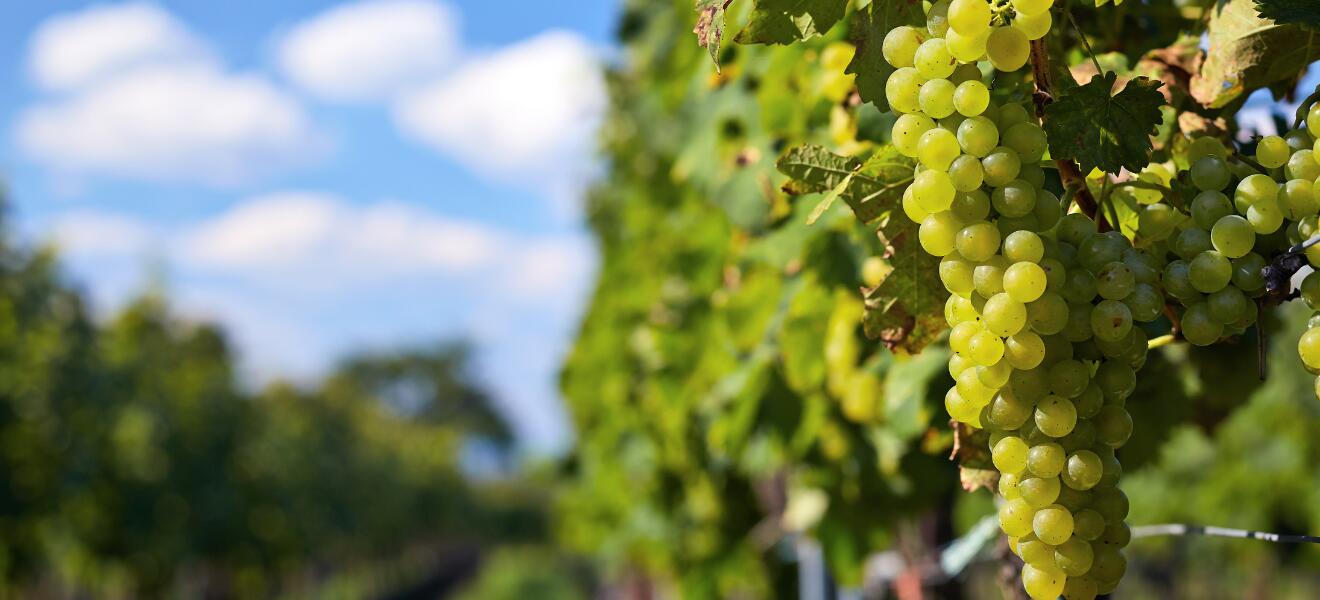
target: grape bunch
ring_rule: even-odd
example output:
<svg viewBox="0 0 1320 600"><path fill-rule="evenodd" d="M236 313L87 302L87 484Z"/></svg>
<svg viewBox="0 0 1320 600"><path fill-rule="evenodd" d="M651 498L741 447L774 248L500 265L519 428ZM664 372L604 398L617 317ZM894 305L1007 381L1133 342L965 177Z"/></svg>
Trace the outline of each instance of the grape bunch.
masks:
<svg viewBox="0 0 1320 600"><path fill-rule="evenodd" d="M1081 214L1064 215L1061 201L1045 188L1040 162L1047 151L1046 134L1025 106L1016 102L994 103L977 62L986 58L997 71L1014 71L1026 65L1030 40L1043 36L1050 26L1050 0L1013 2L1011 12L980 0L957 0L931 5L925 29L898 26L886 36L882 51L896 70L887 83L886 96L898 116L891 135L896 149L918 161L914 178L901 199L904 213L917 224L921 248L940 259L939 277L951 294L944 312L951 329L949 371L956 383L946 394L946 408L953 419L989 433L992 462L1000 472L1000 524L1023 562L1023 585L1033 598L1087 599L1114 589L1127 567L1121 549L1129 542L1127 498L1116 485L1122 470L1115 452L1132 434L1132 420L1124 406L1147 354L1147 335L1133 323L1159 319L1165 305L1159 287L1162 264L1115 232L1098 233L1095 221Z"/></svg>

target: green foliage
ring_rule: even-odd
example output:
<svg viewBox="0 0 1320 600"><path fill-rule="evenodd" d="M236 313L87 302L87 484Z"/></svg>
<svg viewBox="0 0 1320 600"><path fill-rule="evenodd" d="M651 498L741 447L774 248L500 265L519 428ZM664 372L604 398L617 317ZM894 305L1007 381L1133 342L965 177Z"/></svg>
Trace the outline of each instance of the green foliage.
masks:
<svg viewBox="0 0 1320 600"><path fill-rule="evenodd" d="M889 111L889 106L885 91L885 83L895 69L884 58L882 48L883 37L895 27L903 25L918 25L923 23L924 15L921 2L913 0L895 0L891 1L874 1L856 14L850 36L857 49L853 59L846 69L847 73L856 75L856 84L859 96L864 101L872 103L882 111Z"/></svg>
<svg viewBox="0 0 1320 600"><path fill-rule="evenodd" d="M1210 108L1224 107L1260 88L1268 87L1280 82L1289 82L1289 88L1306 66L1320 58L1320 30L1296 24L1275 23L1257 13L1253 0L1228 0L1213 7L1207 30L1209 49L1205 61L1191 86L1191 92L1198 101Z"/></svg>
<svg viewBox="0 0 1320 600"><path fill-rule="evenodd" d="M1299 24L1320 27L1320 3L1315 0L1256 0L1255 5L1261 16L1280 24Z"/></svg>
<svg viewBox="0 0 1320 600"><path fill-rule="evenodd" d="M1131 78L1117 94L1111 94L1118 76L1111 72L1094 76L1091 81L1066 92L1045 108L1045 128L1048 135L1050 153L1054 158L1076 160L1084 173L1096 168L1115 174L1124 168L1137 172L1148 163L1152 146L1149 137L1162 120L1159 108L1166 102L1158 90L1161 84L1143 77Z"/></svg>
<svg viewBox="0 0 1320 600"><path fill-rule="evenodd" d="M791 194L826 192L832 194L831 198L842 196L860 221L870 222L899 205L903 191L912 180L912 170L916 163L890 146L884 146L865 160L837 155L820 146L808 145L791 149L775 164L779 171L792 179L782 189Z"/></svg>
<svg viewBox="0 0 1320 600"><path fill-rule="evenodd" d="M849 0L756 0L748 23L735 39L739 44L787 44L807 39L826 32L843 17Z"/></svg>
<svg viewBox="0 0 1320 600"><path fill-rule="evenodd" d="M880 339L890 349L900 348L907 352L919 352L945 330L943 311L945 300L948 296L938 274L939 260L921 251L917 237L918 227L897 210L890 210L878 233L887 248L885 254L892 268L879 284L866 291L865 305L867 309L864 324L868 337Z"/></svg>

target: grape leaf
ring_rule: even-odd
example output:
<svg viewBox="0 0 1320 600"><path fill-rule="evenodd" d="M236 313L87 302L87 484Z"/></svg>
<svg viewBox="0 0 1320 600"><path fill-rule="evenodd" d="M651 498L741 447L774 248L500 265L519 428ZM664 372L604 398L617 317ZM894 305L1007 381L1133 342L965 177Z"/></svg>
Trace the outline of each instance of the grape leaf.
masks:
<svg viewBox="0 0 1320 600"><path fill-rule="evenodd" d="M856 75L856 85L862 101L871 102L882 111L888 111L889 107L885 91L885 84L895 69L885 60L882 50L883 39L890 30L901 25L919 25L925 21L920 0L877 0L854 16L850 37L857 50L845 72Z"/></svg>
<svg viewBox="0 0 1320 600"><path fill-rule="evenodd" d="M1259 15L1252 0L1230 0L1213 9L1208 28L1208 53L1199 73L1192 79L1191 92L1197 101L1209 108L1221 108L1255 90L1296 76L1312 62L1320 58L1320 29L1294 24L1280 24ZM1288 6L1306 4L1301 0L1292 0Z"/></svg>
<svg viewBox="0 0 1320 600"><path fill-rule="evenodd" d="M1117 75L1111 72L1094 76L1089 83L1070 90L1045 107L1045 126L1051 155L1055 158L1077 160L1084 174L1096 167L1113 174L1124 168L1136 171L1147 165L1152 147L1150 136L1163 119L1159 108L1166 102L1159 91L1160 83L1144 77L1131 78L1121 91L1111 96Z"/></svg>
<svg viewBox="0 0 1320 600"><path fill-rule="evenodd" d="M757 0L747 25L735 38L738 43L749 44L787 44L807 39L826 32L843 17L848 0Z"/></svg>
<svg viewBox="0 0 1320 600"><path fill-rule="evenodd" d="M806 145L791 149L776 162L778 170L792 179L782 188L789 194L830 193L835 189L863 223L873 221L886 211L900 204L903 191L912 178L914 163L892 146L883 146L867 160L837 155L820 146Z"/></svg>
<svg viewBox="0 0 1320 600"><path fill-rule="evenodd" d="M885 257L893 268L876 287L864 290L866 312L863 323L867 337L880 339L890 350L916 353L937 338L946 328L943 311L947 293L938 276L939 259L928 254L920 247L918 239L918 226L907 218L900 209L891 209L880 226L878 235L886 247Z"/></svg>
<svg viewBox="0 0 1320 600"><path fill-rule="evenodd" d="M707 49L716 66L717 72L719 68L719 62L718 55L725 27L725 11L733 0L696 0L695 7L698 13L698 19L693 31L697 36L699 46Z"/></svg>
<svg viewBox="0 0 1320 600"><path fill-rule="evenodd" d="M1255 7L1261 16L1278 24L1300 24L1320 27L1320 0L1255 0Z"/></svg>

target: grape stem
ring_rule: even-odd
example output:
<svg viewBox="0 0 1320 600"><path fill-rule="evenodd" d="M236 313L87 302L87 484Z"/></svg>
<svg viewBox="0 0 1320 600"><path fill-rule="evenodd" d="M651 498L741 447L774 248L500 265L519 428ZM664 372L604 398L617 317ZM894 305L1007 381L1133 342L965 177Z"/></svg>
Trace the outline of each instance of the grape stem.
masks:
<svg viewBox="0 0 1320 600"><path fill-rule="evenodd" d="M1256 170L1262 174L1269 175L1269 170L1265 168L1254 160L1245 156L1240 153L1234 153L1234 159Z"/></svg>
<svg viewBox="0 0 1320 600"><path fill-rule="evenodd" d="M1140 538L1160 536L1176 536L1199 535L1226 537L1244 539L1253 539L1277 543L1320 543L1320 537L1305 535L1282 534L1220 527L1183 524L1158 524L1133 527L1131 533L1133 538Z"/></svg>
<svg viewBox="0 0 1320 600"><path fill-rule="evenodd" d="M1178 336L1171 333L1148 340L1148 349L1153 349L1172 344L1180 340Z"/></svg>
<svg viewBox="0 0 1320 600"><path fill-rule="evenodd" d="M1072 160L1056 159L1055 164L1065 190L1071 192L1081 212L1095 221L1099 232L1108 231L1112 229L1103 215L1098 212L1098 205L1077 165ZM1033 99L1037 116L1043 122L1045 118L1045 106L1053 100L1053 87L1047 51L1044 44L1044 38L1030 41L1030 54L1034 83L1036 88Z"/></svg>

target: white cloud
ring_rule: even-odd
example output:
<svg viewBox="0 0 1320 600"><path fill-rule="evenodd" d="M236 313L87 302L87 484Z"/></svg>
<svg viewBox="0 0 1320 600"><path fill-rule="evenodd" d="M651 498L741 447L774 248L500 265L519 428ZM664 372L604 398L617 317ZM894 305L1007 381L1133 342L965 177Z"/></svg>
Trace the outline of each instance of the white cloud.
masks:
<svg viewBox="0 0 1320 600"><path fill-rule="evenodd" d="M18 143L30 157L61 172L71 174L99 174L167 181L195 181L215 185L230 185L304 163L325 150L300 105L260 76L226 74L207 64L141 67L65 99L26 109L17 124Z"/></svg>
<svg viewBox="0 0 1320 600"><path fill-rule="evenodd" d="M42 23L32 36L28 70L39 85L49 90L65 90L86 85L126 69L148 63L184 60L205 60L207 53L204 44L168 13L151 4L131 3L115 5L100 5L54 17Z"/></svg>
<svg viewBox="0 0 1320 600"><path fill-rule="evenodd" d="M118 258L134 256L149 248L157 236L151 228L138 219L119 215L110 215L92 211L76 210L62 214L53 224L51 236L65 253L98 258Z"/></svg>
<svg viewBox="0 0 1320 600"><path fill-rule="evenodd" d="M578 35L566 32L549 32L463 64L451 77L405 95L395 106L395 122L402 132L479 171L493 176L549 176L566 169L581 169L591 153L596 128L606 105L606 93L595 50Z"/></svg>
<svg viewBox="0 0 1320 600"><path fill-rule="evenodd" d="M326 99L338 101L353 101L381 99L399 91L403 87L434 76L451 62L458 46L457 17L446 5L426 0L369 0L335 7L294 27L279 43L279 63L289 78L312 93Z"/></svg>

